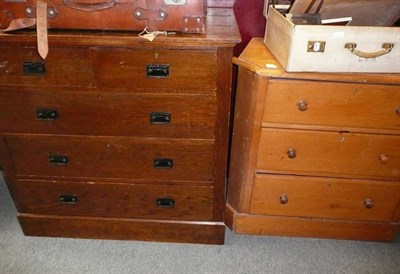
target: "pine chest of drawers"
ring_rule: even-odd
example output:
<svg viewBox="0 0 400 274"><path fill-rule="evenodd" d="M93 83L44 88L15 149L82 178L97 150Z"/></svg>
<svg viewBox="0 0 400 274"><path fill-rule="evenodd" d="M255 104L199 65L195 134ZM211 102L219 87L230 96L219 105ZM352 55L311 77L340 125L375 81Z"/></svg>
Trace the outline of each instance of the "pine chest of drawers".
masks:
<svg viewBox="0 0 400 274"><path fill-rule="evenodd" d="M235 63L239 66L239 74L234 119L227 202L227 225L237 233L295 236L388 241L395 239L400 223L400 74L344 74L286 73L263 44L261 39L253 39Z"/></svg>
<svg viewBox="0 0 400 274"><path fill-rule="evenodd" d="M208 9L207 35L177 35L159 37L151 43L133 33L87 32L53 32L49 34L49 54L44 62L36 52L35 33L25 32L0 36L0 158L4 176L19 212L19 221L25 235L185 242L219 244L224 243L224 227L223 216L227 161L232 59L232 48L240 39L232 9Z"/></svg>

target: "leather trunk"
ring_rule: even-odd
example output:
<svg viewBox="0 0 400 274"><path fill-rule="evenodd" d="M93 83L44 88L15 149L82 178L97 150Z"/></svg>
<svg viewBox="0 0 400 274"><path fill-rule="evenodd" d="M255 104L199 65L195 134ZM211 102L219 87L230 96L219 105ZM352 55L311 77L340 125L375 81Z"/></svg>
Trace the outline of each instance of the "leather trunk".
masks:
<svg viewBox="0 0 400 274"><path fill-rule="evenodd" d="M100 30L142 30L146 28L150 31L160 30L161 31L176 31L188 33L205 33L206 0L41 0L47 3L47 27L50 29L77 29ZM37 0L0 0L0 29L5 29L9 27L11 22L16 19L27 18L35 18L36 14Z"/></svg>

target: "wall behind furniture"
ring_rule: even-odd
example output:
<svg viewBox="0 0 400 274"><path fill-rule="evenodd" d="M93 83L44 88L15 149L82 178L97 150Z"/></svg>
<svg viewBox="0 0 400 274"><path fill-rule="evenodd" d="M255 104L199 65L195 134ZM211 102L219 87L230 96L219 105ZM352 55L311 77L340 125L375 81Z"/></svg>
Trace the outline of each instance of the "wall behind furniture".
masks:
<svg viewBox="0 0 400 274"><path fill-rule="evenodd" d="M237 56L241 53L248 43L253 37L264 37L265 28L266 24L266 20L263 14L264 0L236 0L234 4L234 10L239 27L240 32L242 37L242 42L235 47L234 51L234 55Z"/></svg>
<svg viewBox="0 0 400 274"><path fill-rule="evenodd" d="M266 23L266 19L263 15L264 0L207 0L208 7L233 7L236 17L242 38L242 42L236 46L234 51L234 55L237 56L241 53L248 43L253 37L263 37Z"/></svg>

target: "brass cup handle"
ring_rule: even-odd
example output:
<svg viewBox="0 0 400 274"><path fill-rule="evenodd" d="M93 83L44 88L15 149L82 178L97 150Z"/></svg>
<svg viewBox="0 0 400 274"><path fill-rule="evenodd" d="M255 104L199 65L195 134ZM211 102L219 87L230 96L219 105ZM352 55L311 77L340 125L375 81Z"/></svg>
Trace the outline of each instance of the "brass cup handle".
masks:
<svg viewBox="0 0 400 274"><path fill-rule="evenodd" d="M297 154L295 149L294 148L290 148L287 152L287 154L288 158L292 159L296 158Z"/></svg>
<svg viewBox="0 0 400 274"><path fill-rule="evenodd" d="M356 43L346 43L344 47L350 51L350 53L362 58L374 58L387 54L393 49L394 45L393 43L383 43L381 47L383 49L375 52L364 52L356 49L357 45Z"/></svg>
<svg viewBox="0 0 400 274"><path fill-rule="evenodd" d="M301 111L306 111L308 109L308 105L307 101L303 100L302 100L298 102L297 105L298 109Z"/></svg>
<svg viewBox="0 0 400 274"><path fill-rule="evenodd" d="M366 199L365 198L364 203L365 208L370 209L374 207L374 204L372 200L370 199Z"/></svg>
<svg viewBox="0 0 400 274"><path fill-rule="evenodd" d="M381 164L386 164L388 163L390 159L389 158L386 154L380 154L382 155L378 155L380 156L378 157Z"/></svg>
<svg viewBox="0 0 400 274"><path fill-rule="evenodd" d="M288 203L288 199L287 195L283 194L279 197L279 200L282 205L283 204L287 204Z"/></svg>
<svg viewBox="0 0 400 274"><path fill-rule="evenodd" d="M398 106L395 111L398 116L400 116L400 106Z"/></svg>

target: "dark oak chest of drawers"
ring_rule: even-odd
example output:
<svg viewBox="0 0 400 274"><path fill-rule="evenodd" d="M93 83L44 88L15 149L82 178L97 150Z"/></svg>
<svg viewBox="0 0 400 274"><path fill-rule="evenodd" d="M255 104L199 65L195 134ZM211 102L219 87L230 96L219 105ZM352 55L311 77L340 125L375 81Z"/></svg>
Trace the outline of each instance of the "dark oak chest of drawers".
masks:
<svg viewBox="0 0 400 274"><path fill-rule="evenodd" d="M399 229L400 217L400 74L337 74L315 73L286 73L259 39L253 39L247 48L234 62L240 66L234 119L227 204L227 225L239 233L293 236L322 237L350 239L393 241Z"/></svg>
<svg viewBox="0 0 400 274"><path fill-rule="evenodd" d="M232 9L208 9L207 35L178 35L158 38L151 43L133 33L87 32L52 32L49 36L49 55L43 62L36 52L35 33L21 33L0 36L0 160L4 175L18 210L21 227L26 235L118 239L128 239L222 244L224 240L223 208L226 176L231 80L231 67L232 48L240 39Z"/></svg>

